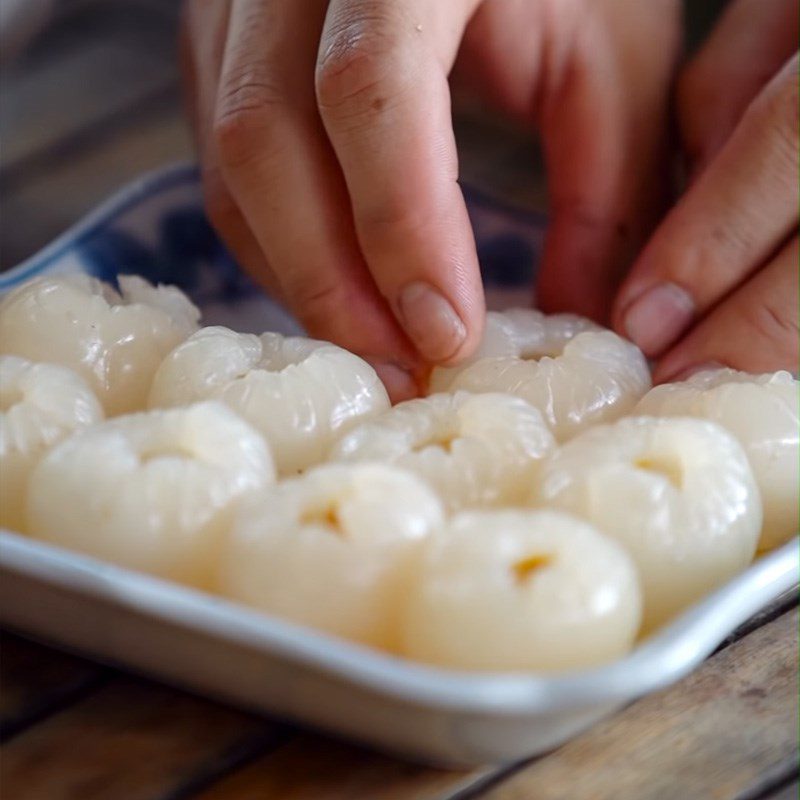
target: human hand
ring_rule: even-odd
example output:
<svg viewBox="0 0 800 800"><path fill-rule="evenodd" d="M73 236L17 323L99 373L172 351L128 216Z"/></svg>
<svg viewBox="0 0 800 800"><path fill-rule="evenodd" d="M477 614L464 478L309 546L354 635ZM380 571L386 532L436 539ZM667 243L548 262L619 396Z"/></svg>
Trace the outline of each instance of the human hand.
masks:
<svg viewBox="0 0 800 800"><path fill-rule="evenodd" d="M737 0L730 5L700 52L685 68L678 82L677 101L682 138L692 177L687 191L659 226L619 291L614 310L614 327L634 340L649 356L658 358L656 381L674 379L703 366L717 363L753 372L798 369L798 179L798 8L796 0Z"/></svg>
<svg viewBox="0 0 800 800"><path fill-rule="evenodd" d="M544 308L606 317L621 270L655 219L662 199L667 96L678 40L680 3L676 0L457 0L406 0L189 0L184 19L184 60L209 216L241 263L292 309L312 335L329 339L370 359L396 399L415 393L414 374L427 363L449 363L469 354L480 340L485 309L475 247L460 189L447 79L460 50L459 74L480 84L505 110L541 128L552 200L552 219L540 273L539 298Z"/></svg>

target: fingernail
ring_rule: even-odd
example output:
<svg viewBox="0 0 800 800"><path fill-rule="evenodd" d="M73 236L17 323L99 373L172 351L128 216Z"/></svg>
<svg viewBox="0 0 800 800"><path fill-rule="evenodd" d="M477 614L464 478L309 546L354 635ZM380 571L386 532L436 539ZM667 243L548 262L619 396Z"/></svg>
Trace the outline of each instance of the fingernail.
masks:
<svg viewBox="0 0 800 800"><path fill-rule="evenodd" d="M369 360L384 385L393 404L416 397L419 393L417 383L412 374L392 362L376 361Z"/></svg>
<svg viewBox="0 0 800 800"><path fill-rule="evenodd" d="M707 371L714 371L728 368L723 364L716 361L707 361L678 369L658 376L658 383L671 383L685 381L697 373Z"/></svg>
<svg viewBox="0 0 800 800"><path fill-rule="evenodd" d="M398 316L407 334L423 357L432 362L444 361L455 354L466 338L466 327L448 300L430 285L424 282L418 281L406 285L398 297Z"/></svg>
<svg viewBox="0 0 800 800"><path fill-rule="evenodd" d="M661 283L647 290L630 304L623 315L623 323L626 334L648 357L658 356L688 328L694 316L695 308L693 299L685 290L673 283Z"/></svg>

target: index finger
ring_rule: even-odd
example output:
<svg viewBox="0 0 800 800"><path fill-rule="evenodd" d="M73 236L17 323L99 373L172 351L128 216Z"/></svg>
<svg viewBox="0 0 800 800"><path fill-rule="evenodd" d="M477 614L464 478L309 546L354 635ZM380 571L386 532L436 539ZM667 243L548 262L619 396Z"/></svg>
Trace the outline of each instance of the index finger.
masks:
<svg viewBox="0 0 800 800"><path fill-rule="evenodd" d="M477 0L441 3L430 0L412 0L402 4L385 0L333 0L329 6L321 40L317 72L317 99L323 122L344 174L352 205L358 240L376 284L422 357L432 362L446 362L470 354L481 337L485 307L475 246L463 197L457 182L457 160L451 119L447 75L467 20Z"/></svg>

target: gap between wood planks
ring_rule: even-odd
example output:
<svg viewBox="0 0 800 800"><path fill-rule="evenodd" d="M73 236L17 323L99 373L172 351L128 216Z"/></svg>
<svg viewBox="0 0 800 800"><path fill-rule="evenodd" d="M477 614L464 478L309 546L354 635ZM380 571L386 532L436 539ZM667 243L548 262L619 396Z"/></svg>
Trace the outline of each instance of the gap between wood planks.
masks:
<svg viewBox="0 0 800 800"><path fill-rule="evenodd" d="M777 765L775 769L768 772L764 777L760 785L754 786L737 796L735 800L790 800L797 800L800 795L798 791L798 779L800 775L800 767L798 763L798 756L797 752L784 763Z"/></svg>
<svg viewBox="0 0 800 800"><path fill-rule="evenodd" d="M636 702L553 752L511 767L460 774L414 767L340 743L328 741L312 735L301 736L208 787L195 800L244 800L255 797L300 800L474 800L645 800L712 797L729 800L766 800L792 777L791 769L796 762L796 651L797 611L788 611L712 657L681 683Z"/></svg>
<svg viewBox="0 0 800 800"><path fill-rule="evenodd" d="M428 775L424 769L418 772L419 780L410 779L411 784L418 783L425 794L418 794L413 785L405 786L411 793L401 790L391 796L400 798L435 797L441 800L466 800L484 795L494 787L499 786L515 773L530 767L549 756L545 754L536 758L488 770L479 770L460 778L453 776L445 782L452 784L452 790L442 794L437 793L442 781L435 779L436 771L431 771ZM249 782L246 778L235 775L230 776L231 792L225 791L224 785L210 786L208 792L201 794L198 800L233 800L249 796L246 786L253 788L265 780L269 780L269 763L277 760L280 756L276 754L261 757L259 761L263 762L263 770L259 771L257 762L250 767L254 780ZM797 604L797 597L794 591L782 596L728 637L716 652L719 653L756 629L777 619ZM301 738L286 746L297 748L299 763L308 758L307 743ZM771 788L777 788L793 776L782 765L780 773L770 784ZM382 756L356 752L353 767L358 770L358 759L383 760ZM296 796L316 800L322 800L323 795L317 793L314 786L308 792ZM751 798L742 796L739 800L766 800L767 795L762 793ZM347 761L348 757L353 758L353 753L344 751L342 757ZM373 795L353 794L352 797L372 797ZM238 792L236 787L238 782L245 791ZM797 764L794 755L789 764ZM345 782L353 777L342 776ZM291 758L287 769L291 773ZM436 795L430 794L428 790L437 791Z"/></svg>
<svg viewBox="0 0 800 800"><path fill-rule="evenodd" d="M10 666L2 651L10 646L31 651L28 656L31 662L56 660L60 665L55 671L65 670L70 675L63 685L54 685L41 701L37 698L30 698L31 706L36 706L35 710L20 709L10 710L4 704L0 704L0 743L22 732L26 727L68 707L71 702L77 702L117 677L117 672L79 656L73 657L46 643L39 644L25 638L24 634L0 630L0 636L7 641L0 645L0 688L3 694L7 692L9 683L18 681L19 677L5 674ZM713 654L719 653L754 630L780 616L798 604L797 590L789 590L727 636ZM76 662L83 666L81 677L76 679L71 670ZM177 686L177 691L187 691Z"/></svg>
<svg viewBox="0 0 800 800"><path fill-rule="evenodd" d="M226 720L225 735L213 743L204 743L200 762L190 753L186 754L185 773L164 775L158 780L168 780L155 796L165 800L182 800L193 797L216 800L249 796L237 793L237 787L248 783L248 776L257 782L287 780L287 773L297 772L297 765L317 760L332 780L336 775L343 785L367 781L361 794L330 796L340 797L444 798L463 800L485 794L493 798L493 788L503 786L514 774L532 769L552 755L502 768L461 773L451 773L415 767L347 745L328 741L312 734L295 735L291 728L271 725L237 712L219 712L214 704L149 684L135 689L146 706L154 695L191 709L189 716L198 724L221 713ZM118 723L141 728L143 722L125 710L131 683L141 684L113 674L92 686L90 677L80 702L69 703L68 694L54 695L49 716L84 719L95 726L105 712L104 703L118 709ZM797 599L784 597L756 617L755 626L767 619L776 621ZM34 739L47 723L46 709L40 702L37 713L29 718L40 723L33 728ZM170 735L179 739L191 736L193 724L177 728ZM319 799L314 793L318 787L299 787L298 797ZM69 725L62 727L51 743L69 739ZM395 794L375 795L376 788L394 784ZM144 728L158 738L160 726L148 721ZM752 631L752 625L744 625L739 632L739 640ZM26 728L18 723L16 736L10 735L11 745ZM93 713L87 715L86 708L99 694ZM624 711L600 725L612 724L628 711ZM46 660L59 655L45 651L39 655ZM792 779L789 773L777 776L784 781ZM729 642L713 661L734 643ZM769 795L751 795L750 800ZM226 715L236 715L231 722Z"/></svg>
<svg viewBox="0 0 800 800"><path fill-rule="evenodd" d="M466 791L447 800L465 800L479 797L490 800L663 800L667 798L714 798L718 800L764 800L797 774L797 635L798 613L796 609L781 615L716 654L683 680L661 692L646 696L549 754L476 791Z"/></svg>
<svg viewBox="0 0 800 800"><path fill-rule="evenodd" d="M276 748L295 747L300 758L304 758L304 749L313 735L303 735L292 741L292 730L283 726L277 733L274 726L262 724L240 739L226 743L223 751L206 760L162 795L163 800L181 800L201 794L207 788L211 791L210 797L216 797L213 787L231 775L236 779L235 773L251 762L269 762ZM515 772L529 767L536 762L525 761L517 764L489 771L483 770L468 774L443 773L433 770L423 770L406 765L405 771L416 775L416 780L427 786L433 781L442 788L448 784L453 790L442 796L457 800L463 800L486 792ZM350 760L355 771L363 763L372 762L370 769L379 773L393 767L391 760L381 756L363 752L348 745L333 745L322 740L321 753L333 746L341 747L341 760L344 765ZM756 626L775 619L797 602L795 596L784 596L739 629L725 644L726 649L746 635ZM62 696L56 696L50 710L51 714L68 711L71 703ZM92 687L90 678L81 702L85 703L91 694L99 691L108 679L107 677ZM31 717L31 721L41 721L48 716L46 708L41 704L36 715ZM122 681L126 678L111 678L111 683ZM17 733L22 732L23 727L17 727Z"/></svg>

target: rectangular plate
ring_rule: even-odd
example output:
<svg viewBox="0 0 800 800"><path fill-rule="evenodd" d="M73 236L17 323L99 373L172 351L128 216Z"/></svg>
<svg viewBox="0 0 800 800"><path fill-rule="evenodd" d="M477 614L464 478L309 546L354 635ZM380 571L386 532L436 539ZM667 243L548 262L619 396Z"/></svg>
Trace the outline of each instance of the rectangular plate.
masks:
<svg viewBox="0 0 800 800"><path fill-rule="evenodd" d="M552 676L522 674L482 675L440 670L408 662L272 618L219 598L117 567L0 530L0 623L88 655L247 707L294 719L426 762L454 765L509 761L550 749L633 698L663 687L689 672L741 623L797 585L800 560L797 540L766 556L614 664L584 672ZM122 264L152 280L180 284L201 308L207 324L225 324L240 330L298 332L298 324L240 273L212 232L204 216L199 179L194 167L178 165L144 177L121 191L27 262L0 276L0 294L37 275L81 271L112 281ZM466 195L489 301L494 308L530 301L531 267L542 244L544 222L466 188Z"/></svg>
<svg viewBox="0 0 800 800"><path fill-rule="evenodd" d="M429 763L458 766L513 760L552 748L630 700L674 682L700 663L738 625L797 585L800 562L797 540L759 559L751 567L650 638L623 659L605 667L555 676L462 673L427 667L343 641L253 611L223 599L108 564L2 530L0 534L0 623L116 665L120 665L243 706L306 723Z"/></svg>

